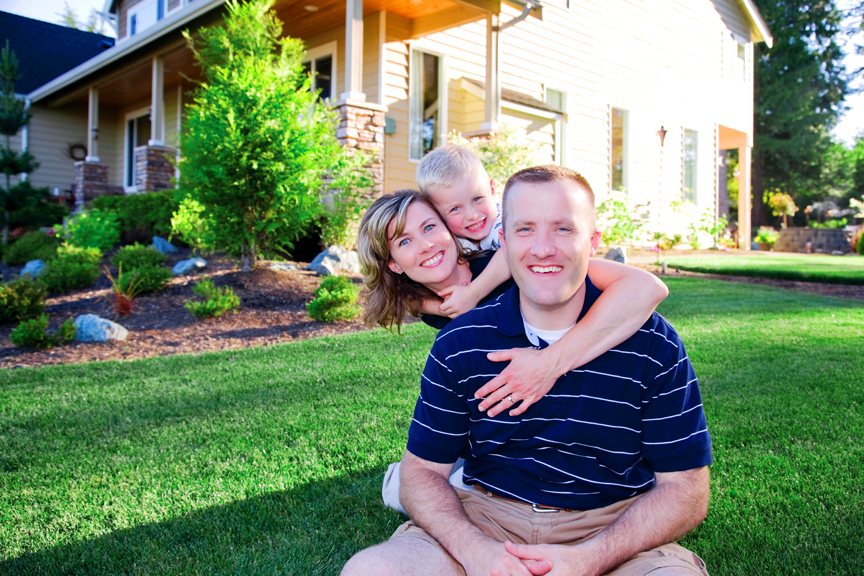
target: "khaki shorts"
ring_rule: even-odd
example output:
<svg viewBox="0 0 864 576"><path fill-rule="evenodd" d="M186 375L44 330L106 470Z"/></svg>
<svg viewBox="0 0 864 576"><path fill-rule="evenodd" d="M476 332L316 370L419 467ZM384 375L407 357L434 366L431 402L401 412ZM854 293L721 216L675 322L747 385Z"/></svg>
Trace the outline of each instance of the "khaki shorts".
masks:
<svg viewBox="0 0 864 576"><path fill-rule="evenodd" d="M595 510L577 511L535 512L530 505L505 500L473 490L463 490L456 488L464 509L470 520L488 536L502 542L506 540L522 544L549 544L576 545L597 535L603 528L616 520L638 497ZM704 562L695 554L675 543L671 543L637 554L607 574L617 576L644 576L660 568L687 568L696 576L708 576ZM410 520L400 526L390 539L410 537L423 539L438 547L449 559L458 573L464 576L465 572L461 565L433 538Z"/></svg>

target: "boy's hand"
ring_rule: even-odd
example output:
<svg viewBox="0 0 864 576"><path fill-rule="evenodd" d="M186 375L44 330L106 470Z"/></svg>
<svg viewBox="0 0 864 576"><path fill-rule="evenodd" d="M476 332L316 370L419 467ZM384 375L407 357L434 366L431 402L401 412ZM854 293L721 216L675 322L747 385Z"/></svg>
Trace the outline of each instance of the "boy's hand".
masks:
<svg viewBox="0 0 864 576"><path fill-rule="evenodd" d="M452 319L476 307L479 300L474 294L469 283L461 285L455 285L438 292L438 296L445 298L444 302L440 304L439 308L443 315L447 316Z"/></svg>

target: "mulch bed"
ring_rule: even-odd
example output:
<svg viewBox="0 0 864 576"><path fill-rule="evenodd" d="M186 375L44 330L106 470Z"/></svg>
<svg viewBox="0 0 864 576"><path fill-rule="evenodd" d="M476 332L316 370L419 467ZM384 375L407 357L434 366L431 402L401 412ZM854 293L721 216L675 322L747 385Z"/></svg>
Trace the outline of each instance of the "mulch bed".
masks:
<svg viewBox="0 0 864 576"><path fill-rule="evenodd" d="M330 324L318 322L309 317L305 307L322 278L311 272L302 270L306 263L294 263L302 269L278 272L268 268L269 262L259 263L259 268L250 273L241 273L233 260L217 256L207 258L209 268L191 275L173 278L165 291L137 298L131 315L118 318L109 301L110 283L103 275L93 287L49 298L45 307L53 329L66 319L85 314L95 314L121 324L129 330L128 340L99 343L75 342L49 350L20 349L13 346L8 337L15 325L0 325L0 368L22 367L113 360L127 360L182 353L197 353L286 342L313 337L354 332L369 328L360 319ZM218 318L198 319L183 307L184 301L195 298L191 288L205 277L212 277L215 285L232 287L241 300L241 309ZM668 276L693 276L735 282L758 284L864 301L864 286L839 285L685 272L669 269ZM21 270L0 264L0 272L6 282ZM168 258L167 266L171 267L180 260L191 257L188 249ZM660 267L641 263L640 267L659 275ZM360 284L360 276L354 276L354 282Z"/></svg>

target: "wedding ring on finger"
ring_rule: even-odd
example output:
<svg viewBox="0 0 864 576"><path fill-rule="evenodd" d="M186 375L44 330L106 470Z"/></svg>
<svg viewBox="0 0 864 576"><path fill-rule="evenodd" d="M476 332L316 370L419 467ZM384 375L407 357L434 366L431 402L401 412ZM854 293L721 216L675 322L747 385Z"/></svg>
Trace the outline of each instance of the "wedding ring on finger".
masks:
<svg viewBox="0 0 864 576"><path fill-rule="evenodd" d="M508 394L506 397L506 398L511 404L515 403L515 401L512 397L512 394Z"/></svg>

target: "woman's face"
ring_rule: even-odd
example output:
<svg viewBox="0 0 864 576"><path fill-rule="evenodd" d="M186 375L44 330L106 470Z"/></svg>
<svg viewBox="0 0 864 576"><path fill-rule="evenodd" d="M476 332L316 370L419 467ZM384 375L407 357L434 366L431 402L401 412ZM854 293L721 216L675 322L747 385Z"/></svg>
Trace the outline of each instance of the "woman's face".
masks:
<svg viewBox="0 0 864 576"><path fill-rule="evenodd" d="M457 274L458 254L454 239L445 226L437 213L425 203L416 201L410 204L406 213L405 227L401 234L388 242L391 256L388 268L395 273L405 273L409 278L434 290L450 286ZM387 230L388 237L395 233L396 223L395 217L390 223Z"/></svg>

